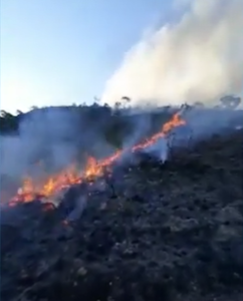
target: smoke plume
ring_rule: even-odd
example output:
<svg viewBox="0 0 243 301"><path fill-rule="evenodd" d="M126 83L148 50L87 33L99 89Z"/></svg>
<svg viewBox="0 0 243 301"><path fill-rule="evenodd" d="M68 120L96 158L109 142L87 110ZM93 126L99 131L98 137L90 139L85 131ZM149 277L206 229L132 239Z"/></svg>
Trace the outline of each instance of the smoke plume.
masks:
<svg viewBox="0 0 243 301"><path fill-rule="evenodd" d="M2 161L0 170L1 182L1 190L6 191L13 191L18 187L24 176L28 175L37 179L62 170L74 163L79 162L79 168L82 168L85 163L87 158L87 154L95 156L98 148L99 155L103 156L109 153L114 152L114 148L106 142L102 133L101 121L99 119L97 124L85 114L82 115L75 106L73 110L69 108L56 108L52 107L33 111L25 116L19 125L18 133L11 135L1 135L0 153Z"/></svg>
<svg viewBox="0 0 243 301"><path fill-rule="evenodd" d="M226 94L237 94L242 93L243 73L243 41L242 37L243 19L243 0L197 0L188 2L186 11L177 23L165 25L141 41L128 52L120 66L107 83L101 100L112 105L125 95L131 97L133 105L146 105L148 101L152 105L176 105L187 102L189 104L199 101L208 105L214 104L221 97Z"/></svg>

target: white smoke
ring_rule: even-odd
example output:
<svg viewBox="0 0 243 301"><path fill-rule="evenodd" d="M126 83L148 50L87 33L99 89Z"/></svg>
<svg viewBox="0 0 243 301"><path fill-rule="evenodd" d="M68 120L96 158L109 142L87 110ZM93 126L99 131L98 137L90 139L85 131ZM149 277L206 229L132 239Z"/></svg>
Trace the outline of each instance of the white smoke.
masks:
<svg viewBox="0 0 243 301"><path fill-rule="evenodd" d="M86 153L90 154L92 148L99 148L99 154L104 154L113 152L114 148L106 142L102 135L102 128L101 123L98 123L100 128L91 125L89 118L81 115L78 109L55 108L53 107L33 111L25 116L19 125L18 133L14 133L11 135L0 135L1 142L0 145L0 154L2 161L0 169L1 188L0 193L5 190L11 192L18 187L24 176L29 175L35 179L42 178L50 174L63 170L74 163L79 163L79 168L85 165Z"/></svg>
<svg viewBox="0 0 243 301"><path fill-rule="evenodd" d="M197 0L193 1L186 1L188 9L176 24L167 24L136 45L126 54L122 64L107 83L101 100L112 105L124 95L131 97L133 105L145 105L149 101L151 105L177 105L185 102L190 103L198 101L208 104L212 104L225 94L237 94L242 93L243 77L243 0Z"/></svg>

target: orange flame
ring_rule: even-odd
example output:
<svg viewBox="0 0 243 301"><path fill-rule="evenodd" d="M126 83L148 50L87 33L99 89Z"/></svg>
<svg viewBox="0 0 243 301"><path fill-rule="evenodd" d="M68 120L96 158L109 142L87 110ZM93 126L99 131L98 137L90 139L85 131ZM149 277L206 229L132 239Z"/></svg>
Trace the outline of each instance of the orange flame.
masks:
<svg viewBox="0 0 243 301"><path fill-rule="evenodd" d="M48 178L45 183L39 184L34 183L33 179L29 177L24 178L22 187L18 191L16 195L11 200L9 204L10 206L14 206L19 202L29 202L33 200L37 197L42 197L47 198L54 195L59 191L70 186L81 183L85 180L94 178L102 176L107 168L113 164L123 153L123 150L119 150L111 156L106 158L99 161L92 157L88 157L86 167L81 175L75 166L72 166L63 171ZM170 120L163 125L161 131L157 133L145 141L132 147L130 150L132 152L146 148L154 144L157 140L166 136L169 132L175 128L186 124L185 120L181 119L180 113L177 113L172 116L171 120Z"/></svg>

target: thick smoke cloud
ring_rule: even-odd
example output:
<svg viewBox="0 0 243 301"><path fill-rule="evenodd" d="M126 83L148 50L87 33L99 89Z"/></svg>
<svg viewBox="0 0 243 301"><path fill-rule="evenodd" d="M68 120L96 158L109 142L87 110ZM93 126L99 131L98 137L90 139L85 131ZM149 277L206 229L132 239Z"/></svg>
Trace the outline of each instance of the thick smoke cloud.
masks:
<svg viewBox="0 0 243 301"><path fill-rule="evenodd" d="M152 105L176 105L186 102L190 104L199 101L205 104L212 104L225 94L237 94L242 93L243 73L243 41L242 37L243 19L243 0L196 0L194 1L186 1L186 12L176 24L167 24L155 32L148 38L141 41L127 53L121 65L106 84L102 100L110 104L120 100L122 96L127 95L132 99L132 104L143 105L148 102Z"/></svg>

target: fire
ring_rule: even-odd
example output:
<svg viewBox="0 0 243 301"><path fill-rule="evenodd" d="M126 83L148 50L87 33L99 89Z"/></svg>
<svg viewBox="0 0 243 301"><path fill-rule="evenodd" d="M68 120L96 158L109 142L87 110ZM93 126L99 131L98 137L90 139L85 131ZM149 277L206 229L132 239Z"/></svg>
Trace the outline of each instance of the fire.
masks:
<svg viewBox="0 0 243 301"><path fill-rule="evenodd" d="M107 169L124 153L124 150L119 150L111 156L100 160L96 160L95 158L91 157L88 158L86 166L82 173L79 172L75 165L70 166L69 168L57 174L53 175L47 179L44 183L40 183L36 184L32 178L28 177L24 178L22 187L18 191L16 195L11 200L9 204L10 206L14 206L19 202L30 202L37 198L47 198L54 195L58 192L73 185L82 183L83 181L89 179L93 179L102 176ZM134 152L148 147L155 143L157 140L164 137L175 128L186 124L186 121L181 118L180 113L175 113L170 120L163 125L161 131L157 133L145 141L132 147L129 151Z"/></svg>
<svg viewBox="0 0 243 301"><path fill-rule="evenodd" d="M164 124L160 132L159 132L154 135L149 139L142 143L138 144L133 147L132 146L132 151L134 152L138 150L146 148L154 144L157 140L166 136L172 130L177 127L182 126L186 124L186 121L182 119L179 113L177 113L172 116L171 120L170 120Z"/></svg>

